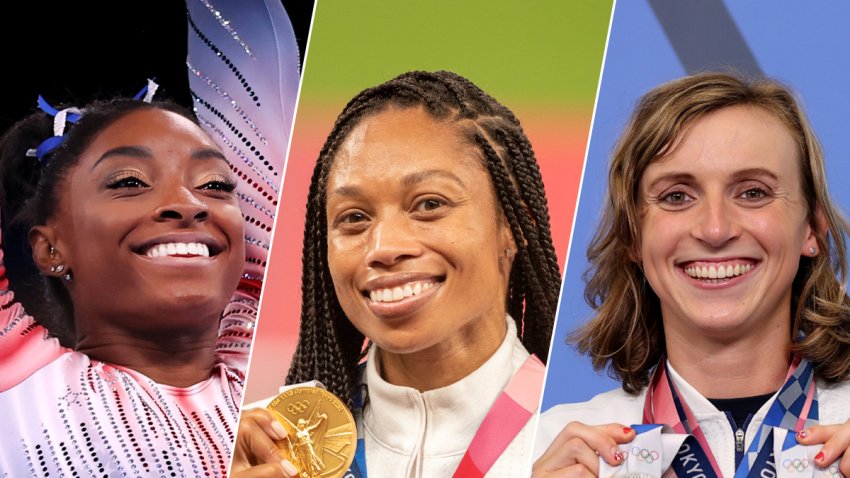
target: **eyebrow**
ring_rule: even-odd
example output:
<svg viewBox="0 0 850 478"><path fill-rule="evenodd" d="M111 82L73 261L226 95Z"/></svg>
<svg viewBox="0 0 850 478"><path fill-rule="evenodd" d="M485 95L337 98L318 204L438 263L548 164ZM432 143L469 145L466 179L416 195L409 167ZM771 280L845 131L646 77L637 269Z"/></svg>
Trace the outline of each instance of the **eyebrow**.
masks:
<svg viewBox="0 0 850 478"><path fill-rule="evenodd" d="M150 149L142 146L137 146L131 145L129 146L121 146L108 150L97 159L91 169L94 170L101 162L110 158L120 156L147 159L153 158L154 156ZM230 164L226 157L220 152L211 148L202 148L192 152L190 156L193 159L205 160L208 159L218 159L223 161L229 165Z"/></svg>
<svg viewBox="0 0 850 478"><path fill-rule="evenodd" d="M426 170L408 174L402 177L401 181L404 186L411 186L419 184L432 177L440 177L448 179L462 187L465 188L466 186L461 179L452 173L447 171L434 169L435 170ZM357 196L362 194L362 189L358 186L341 186L330 191L330 194L350 197Z"/></svg>
<svg viewBox="0 0 850 478"><path fill-rule="evenodd" d="M763 168L750 168L742 170L736 171L731 175L732 179L737 181L755 176L766 176L775 181L779 179L775 173ZM695 178L693 174L685 172L670 172L662 175L655 179L648 185L648 189L654 188L658 183L663 181L680 182L692 182Z"/></svg>
<svg viewBox="0 0 850 478"><path fill-rule="evenodd" d="M647 185L647 189L651 190L656 187L657 184L664 181L675 182L677 183L682 182L689 182L693 181L694 177L691 173L676 172L672 172L670 173L666 173L656 178L650 183Z"/></svg>
<svg viewBox="0 0 850 478"><path fill-rule="evenodd" d="M433 169L412 173L407 175L402 178L402 183L406 186L413 186L433 177L441 177L450 180L465 188L465 184L457 176L450 172L443 170Z"/></svg>
<svg viewBox="0 0 850 478"><path fill-rule="evenodd" d="M744 170L736 171L732 176L737 179L743 179L747 177L758 176L767 176L773 180L778 181L779 179L776 174L769 170L762 168L752 168Z"/></svg>

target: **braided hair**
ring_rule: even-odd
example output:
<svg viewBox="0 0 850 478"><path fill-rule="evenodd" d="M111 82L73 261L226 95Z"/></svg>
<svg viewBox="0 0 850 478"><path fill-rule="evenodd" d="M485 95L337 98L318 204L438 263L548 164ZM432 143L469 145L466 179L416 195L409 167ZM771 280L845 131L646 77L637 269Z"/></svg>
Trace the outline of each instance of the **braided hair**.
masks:
<svg viewBox="0 0 850 478"><path fill-rule="evenodd" d="M136 110L154 108L177 113L197 123L190 111L169 101L149 103L130 99L115 99L107 101L97 101L87 106L77 124L71 127L60 145L40 159L28 156L27 151L53 135L53 116L42 111L34 113L15 124L0 139L0 204L2 208L2 238L6 271L18 300L30 314L66 347L74 347L76 339L72 301L67 289L59 278L41 275L32 259L32 251L27 237L32 226L43 225L56 214L64 179L99 133L124 116Z"/></svg>
<svg viewBox="0 0 850 478"><path fill-rule="evenodd" d="M518 332L526 349L545 360L548 353L560 286L560 272L551 237L549 215L541 174L529 141L514 114L467 79L447 71L430 72L412 71L362 92L350 100L337 119L319 155L312 177L307 201L302 263L302 308L299 340L286 383L296 383L316 379L350 404L357 377L356 369L363 354L364 336L351 324L338 302L329 270L327 238L326 189L329 173L338 150L349 134L363 119L382 111L391 105L401 108L423 107L433 118L456 123L466 139L480 150L493 185L499 206L509 226L518 251L510 275L505 308L516 322Z"/></svg>

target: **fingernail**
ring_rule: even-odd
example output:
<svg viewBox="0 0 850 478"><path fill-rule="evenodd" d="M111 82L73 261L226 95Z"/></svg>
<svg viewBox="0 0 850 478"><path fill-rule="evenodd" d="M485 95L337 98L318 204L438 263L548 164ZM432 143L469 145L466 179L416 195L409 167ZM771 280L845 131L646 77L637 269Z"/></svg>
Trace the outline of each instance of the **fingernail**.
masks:
<svg viewBox="0 0 850 478"><path fill-rule="evenodd" d="M635 431L630 427L623 427L623 433L626 434L630 434Z"/></svg>
<svg viewBox="0 0 850 478"><path fill-rule="evenodd" d="M823 461L825 457L825 456L822 450L815 456L814 460L817 461Z"/></svg>
<svg viewBox="0 0 850 478"><path fill-rule="evenodd" d="M277 436L276 440L282 440L286 438L288 434L285 428L277 421L273 421L271 425L272 430L274 431Z"/></svg>
<svg viewBox="0 0 850 478"><path fill-rule="evenodd" d="M284 472L291 477L297 477L298 471L292 463L288 460L285 459L280 462L280 464Z"/></svg>
<svg viewBox="0 0 850 478"><path fill-rule="evenodd" d="M802 430L797 433L797 439L800 440L806 439L808 437L808 433L807 430Z"/></svg>
<svg viewBox="0 0 850 478"><path fill-rule="evenodd" d="M612 449L612 453L615 461L619 463L623 461L624 459L624 454L620 449L616 447Z"/></svg>

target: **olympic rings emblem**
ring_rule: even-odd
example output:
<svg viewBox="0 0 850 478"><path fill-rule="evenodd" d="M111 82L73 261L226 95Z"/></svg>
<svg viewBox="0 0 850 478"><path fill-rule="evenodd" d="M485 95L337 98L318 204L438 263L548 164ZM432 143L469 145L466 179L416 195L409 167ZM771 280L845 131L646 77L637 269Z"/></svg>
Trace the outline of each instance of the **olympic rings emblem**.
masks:
<svg viewBox="0 0 850 478"><path fill-rule="evenodd" d="M292 414L303 413L308 408L309 404L309 400L303 400L296 402L292 403L287 406L287 410Z"/></svg>
<svg viewBox="0 0 850 478"><path fill-rule="evenodd" d="M839 470L838 463L834 463L828 467L829 468L825 470L825 475L835 478L842 476Z"/></svg>
<svg viewBox="0 0 850 478"><path fill-rule="evenodd" d="M631 450L631 454L636 457L640 461L644 461L649 464L650 464L656 461L660 458L660 454L656 451L638 447L634 446Z"/></svg>
<svg viewBox="0 0 850 478"><path fill-rule="evenodd" d="M794 459L785 459L782 464L786 471L794 471L801 472L805 470L809 467L811 463L808 459L800 459L796 458Z"/></svg>

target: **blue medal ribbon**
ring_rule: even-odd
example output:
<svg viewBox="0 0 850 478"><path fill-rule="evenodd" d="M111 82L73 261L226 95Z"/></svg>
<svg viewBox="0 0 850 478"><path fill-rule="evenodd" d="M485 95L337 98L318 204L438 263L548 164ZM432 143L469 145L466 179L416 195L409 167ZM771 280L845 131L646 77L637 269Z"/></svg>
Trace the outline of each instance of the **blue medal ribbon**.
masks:
<svg viewBox="0 0 850 478"><path fill-rule="evenodd" d="M774 428L783 428L792 431L786 438L783 450L796 444L795 433L803 428L818 423L818 405L813 366L805 359L799 359L799 363L793 369L773 401L762 425L757 432L736 471L735 478L776 477L776 458L773 451ZM699 423L691 423L688 417L692 416L686 404L679 396L675 385L667 372L666 362L659 365L659 372L663 371L671 393L671 399L684 431L690 435L684 442L670 466L678 477L705 478L717 478L718 472L712 465L712 457L710 448L695 437L693 433ZM652 400L652 393L647 396L647 400Z"/></svg>

